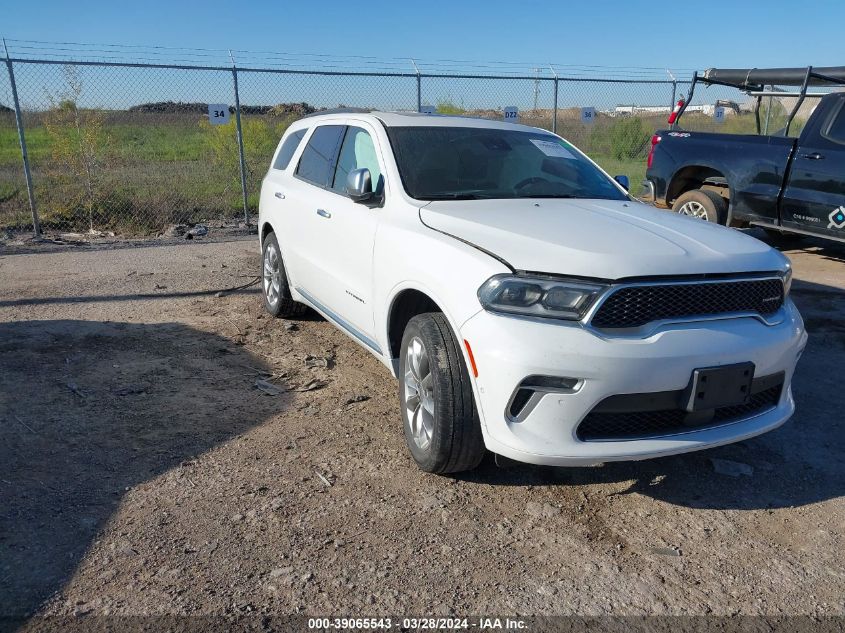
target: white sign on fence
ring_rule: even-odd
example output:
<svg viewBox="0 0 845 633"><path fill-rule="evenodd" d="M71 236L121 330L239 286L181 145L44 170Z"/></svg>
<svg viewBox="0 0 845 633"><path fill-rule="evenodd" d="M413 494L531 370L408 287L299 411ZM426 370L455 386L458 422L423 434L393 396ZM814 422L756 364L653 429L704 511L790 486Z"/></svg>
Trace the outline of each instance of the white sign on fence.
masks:
<svg viewBox="0 0 845 633"><path fill-rule="evenodd" d="M721 106L716 106L713 111L713 118L716 123L723 123L725 119L725 108Z"/></svg>
<svg viewBox="0 0 845 633"><path fill-rule="evenodd" d="M435 114L436 112L436 106L432 105L421 105L420 108L420 113L427 114Z"/></svg>
<svg viewBox="0 0 845 633"><path fill-rule="evenodd" d="M594 107L581 107L581 122L585 124L591 124L595 122L596 111Z"/></svg>
<svg viewBox="0 0 845 633"><path fill-rule="evenodd" d="M230 119L229 104L208 104L208 110L209 122L214 125L224 125L229 123Z"/></svg>
<svg viewBox="0 0 845 633"><path fill-rule="evenodd" d="M517 123L519 119L518 112L518 108L515 106L509 106L504 108L504 121L507 122Z"/></svg>

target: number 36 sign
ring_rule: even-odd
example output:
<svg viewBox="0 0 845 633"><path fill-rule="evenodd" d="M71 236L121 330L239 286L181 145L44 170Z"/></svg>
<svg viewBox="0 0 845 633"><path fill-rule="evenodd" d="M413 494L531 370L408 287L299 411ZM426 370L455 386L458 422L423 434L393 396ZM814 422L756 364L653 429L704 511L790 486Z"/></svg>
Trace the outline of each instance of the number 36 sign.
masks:
<svg viewBox="0 0 845 633"><path fill-rule="evenodd" d="M214 125L224 125L229 123L230 119L229 104L208 104L208 112L209 122Z"/></svg>

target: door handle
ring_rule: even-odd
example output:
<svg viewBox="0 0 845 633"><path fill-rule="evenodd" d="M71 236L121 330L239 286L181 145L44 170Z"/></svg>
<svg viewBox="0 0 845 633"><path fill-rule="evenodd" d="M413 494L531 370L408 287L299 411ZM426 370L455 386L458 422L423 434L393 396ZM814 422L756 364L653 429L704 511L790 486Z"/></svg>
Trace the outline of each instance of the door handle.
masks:
<svg viewBox="0 0 845 633"><path fill-rule="evenodd" d="M274 195L275 195L276 198L281 199L285 199L285 194L279 191L276 191Z"/></svg>
<svg viewBox="0 0 845 633"><path fill-rule="evenodd" d="M330 212L323 209L317 209L317 214L322 217L325 218L331 218L331 214Z"/></svg>
<svg viewBox="0 0 845 633"><path fill-rule="evenodd" d="M806 154L802 154L801 157L810 160L820 160L825 158L824 156L817 152L812 152L814 153Z"/></svg>

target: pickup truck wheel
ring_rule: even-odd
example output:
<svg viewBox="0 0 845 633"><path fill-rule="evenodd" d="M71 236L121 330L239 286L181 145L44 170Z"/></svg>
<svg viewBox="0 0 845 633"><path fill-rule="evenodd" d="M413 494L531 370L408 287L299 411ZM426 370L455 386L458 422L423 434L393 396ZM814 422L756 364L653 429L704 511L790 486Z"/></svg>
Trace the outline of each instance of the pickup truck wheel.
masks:
<svg viewBox="0 0 845 633"><path fill-rule="evenodd" d="M469 377L458 343L445 317L440 313L425 313L412 318L405 329L400 352L400 401L403 417L406 442L415 461L423 471L435 473L446 473L471 470L481 462L485 449Z"/></svg>
<svg viewBox="0 0 845 633"><path fill-rule="evenodd" d="M265 310L273 316L287 318L305 315L308 307L292 299L280 249L275 234L271 232L265 238L262 245L262 286Z"/></svg>
<svg viewBox="0 0 845 633"><path fill-rule="evenodd" d="M713 191L699 189L686 192L677 198L672 206L673 212L725 225L727 217L727 205L724 199Z"/></svg>

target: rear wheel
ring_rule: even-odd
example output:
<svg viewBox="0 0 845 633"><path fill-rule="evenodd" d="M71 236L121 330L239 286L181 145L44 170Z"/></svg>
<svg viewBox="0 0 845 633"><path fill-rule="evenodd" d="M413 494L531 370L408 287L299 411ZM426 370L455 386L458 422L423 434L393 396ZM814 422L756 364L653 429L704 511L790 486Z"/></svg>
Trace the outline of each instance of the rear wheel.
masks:
<svg viewBox="0 0 845 633"><path fill-rule="evenodd" d="M458 342L442 313L426 313L411 318L405 330L400 351L400 398L406 442L413 457L421 470L436 473L446 473L470 470L478 466L484 456L485 450L469 377Z"/></svg>
<svg viewBox="0 0 845 633"><path fill-rule="evenodd" d="M673 202L672 210L680 214L724 225L727 218L727 204L724 198L713 191L699 189L685 192Z"/></svg>
<svg viewBox="0 0 845 633"><path fill-rule="evenodd" d="M287 278L278 242L274 233L270 232L264 239L262 246L262 287L265 310L274 317L292 318L304 315L308 309L305 305L295 301L291 296Z"/></svg>

